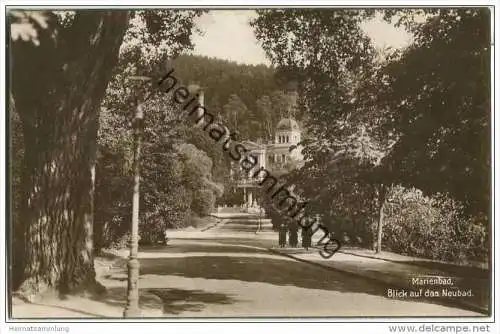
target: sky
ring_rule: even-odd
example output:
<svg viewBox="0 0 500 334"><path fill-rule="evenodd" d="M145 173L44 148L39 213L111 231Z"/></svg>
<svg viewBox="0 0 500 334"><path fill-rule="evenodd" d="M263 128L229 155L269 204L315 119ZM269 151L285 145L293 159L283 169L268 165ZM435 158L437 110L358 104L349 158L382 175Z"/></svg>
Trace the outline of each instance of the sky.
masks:
<svg viewBox="0 0 500 334"><path fill-rule="evenodd" d="M252 29L249 25L249 20L257 15L253 10L215 10L207 13L198 19L198 25L203 32L203 35L195 35L193 41L195 46L193 54L219 58L246 64L263 64L270 65L269 61L266 59L264 51L255 37ZM362 28L372 39L375 46L382 48L389 46L396 48L404 47L410 43L411 36L402 29L398 29L385 22L379 16L362 24Z"/></svg>

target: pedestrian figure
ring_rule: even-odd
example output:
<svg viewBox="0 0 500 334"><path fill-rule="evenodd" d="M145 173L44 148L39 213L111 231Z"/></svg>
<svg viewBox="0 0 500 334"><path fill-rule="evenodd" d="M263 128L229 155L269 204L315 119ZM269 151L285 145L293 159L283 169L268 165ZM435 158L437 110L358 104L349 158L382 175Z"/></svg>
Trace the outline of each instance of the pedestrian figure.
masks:
<svg viewBox="0 0 500 334"><path fill-rule="evenodd" d="M309 228L302 228L302 247L308 250L309 247L311 247L311 238L312 240L311 229Z"/></svg>
<svg viewBox="0 0 500 334"><path fill-rule="evenodd" d="M285 247L286 243L286 240L287 228L286 224L282 223L281 224L279 228L279 245L281 248Z"/></svg>
<svg viewBox="0 0 500 334"><path fill-rule="evenodd" d="M296 223L291 223L289 226L289 243L291 247L296 248L298 245L298 227Z"/></svg>

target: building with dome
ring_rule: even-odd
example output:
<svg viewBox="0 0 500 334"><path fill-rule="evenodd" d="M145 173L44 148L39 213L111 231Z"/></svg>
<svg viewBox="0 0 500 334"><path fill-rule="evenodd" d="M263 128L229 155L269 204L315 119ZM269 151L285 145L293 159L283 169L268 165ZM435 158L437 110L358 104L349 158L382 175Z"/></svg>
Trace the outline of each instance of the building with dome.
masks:
<svg viewBox="0 0 500 334"><path fill-rule="evenodd" d="M277 125L275 131L274 140L267 143L262 143L250 141L245 141L242 143L251 155L255 156L258 161L258 168L264 168L277 178L295 168L301 167L303 163L302 147L298 145L301 140L301 130L299 125L295 119L288 117L280 120ZM239 165L239 176L237 180L237 188L241 195L245 207L250 208L257 208L256 195L260 190L259 180L253 177L257 167L252 170L249 175L246 175ZM232 169L232 175L237 174Z"/></svg>
<svg viewBox="0 0 500 334"><path fill-rule="evenodd" d="M264 144L262 141L245 141L241 142L249 155L256 157L257 161L256 165L247 175L239 162L233 162L230 170L232 178L236 181L236 198L239 203L249 210L254 209L260 210L257 201L257 195L260 191L259 179L253 177L254 173L259 169L264 169L277 179L282 175L287 173L296 168L300 168L303 164L302 148L299 144L301 140L301 129L298 123L294 118L290 116L296 102L292 102L288 107L288 117L282 118L277 124L274 133L274 139ZM198 84L189 85L189 91L192 93L196 92L198 96L199 106L204 106L204 91ZM196 115L203 118L203 114ZM232 205L236 204L231 199ZM230 133L226 126L227 133Z"/></svg>
<svg viewBox="0 0 500 334"><path fill-rule="evenodd" d="M292 118L283 118L276 126L274 143L266 144L266 155L269 163L284 163L295 160L300 161L303 159L301 149L297 146L301 139L301 132L298 123ZM290 150L292 146L298 148Z"/></svg>

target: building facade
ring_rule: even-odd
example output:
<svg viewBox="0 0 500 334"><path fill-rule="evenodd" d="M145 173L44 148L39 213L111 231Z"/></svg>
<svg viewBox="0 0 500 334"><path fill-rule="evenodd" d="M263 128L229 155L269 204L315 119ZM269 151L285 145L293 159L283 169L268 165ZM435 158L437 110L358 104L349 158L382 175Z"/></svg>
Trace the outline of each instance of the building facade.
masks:
<svg viewBox="0 0 500 334"><path fill-rule="evenodd" d="M264 168L277 178L295 168L299 168L303 162L302 147L298 144L301 140L301 130L296 120L290 117L281 119L276 126L274 140L268 143L259 143L246 140L243 144L250 154L257 158L257 165L248 175L243 171L240 164L238 164L238 174L232 170L232 175L238 175L237 182L237 188L242 196L244 207L250 209L259 207L256 196L260 190L259 180L252 176L258 168Z"/></svg>

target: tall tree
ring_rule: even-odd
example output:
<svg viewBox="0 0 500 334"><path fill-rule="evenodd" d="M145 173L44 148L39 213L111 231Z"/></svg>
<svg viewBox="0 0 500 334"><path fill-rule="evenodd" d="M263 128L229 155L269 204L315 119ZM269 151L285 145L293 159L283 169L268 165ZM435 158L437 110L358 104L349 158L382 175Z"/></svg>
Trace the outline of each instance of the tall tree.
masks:
<svg viewBox="0 0 500 334"><path fill-rule="evenodd" d="M64 26L54 13L43 13L47 19L45 28L25 15L25 20L32 23L38 35L38 44L18 39L12 43L12 90L18 112L22 120L25 149L23 172L23 207L20 222L25 223L24 280L21 290L28 299L52 287L62 292L95 285L92 251L92 182L91 169L94 158L98 124L98 110L113 68L117 61L119 48L128 25L129 15L128 11L79 11L68 25ZM19 20L19 16L12 15L12 24Z"/></svg>
<svg viewBox="0 0 500 334"><path fill-rule="evenodd" d="M435 9L427 14L428 18L423 24L414 21L415 11L400 12L401 21L415 36L415 42L386 67L384 74L386 84L380 98L382 105L390 110L388 131L395 131L400 137L386 163L391 167L396 180L406 185L417 187L429 193L446 192L464 203L471 214L488 216L490 199L490 110L491 106L490 59L491 42L490 23L491 11L486 8Z"/></svg>
<svg viewBox="0 0 500 334"><path fill-rule="evenodd" d="M93 208L93 167L95 162L99 113L101 103L114 70L125 33L149 39L151 43L160 45L174 41L174 47L184 44L191 34L192 17L179 10L138 11L134 17L142 17L146 22L144 26L129 25L130 17L135 15L127 11L109 11L79 10L75 12L33 12L13 11L9 13L12 39L11 87L17 110L22 122L25 151L22 173L22 216L16 224L21 224L24 231L23 263L15 267L24 268L19 280L13 287L20 286L20 293L30 300L47 290L57 290L63 293L96 287L92 250ZM170 26L185 27L177 31ZM148 30L148 35L141 32L144 27Z"/></svg>
<svg viewBox="0 0 500 334"><path fill-rule="evenodd" d="M330 222L332 230L342 233L340 221L350 221L356 224L356 236L366 247L376 240L377 250L381 249L386 194L390 187L380 161L388 153L395 140L393 133L387 133L382 125L388 108L381 108L376 102L380 86L382 62L378 62L379 56L360 27L361 21L372 16L372 10L337 10L326 11L298 10L292 11L259 10L259 17L253 22L257 36L262 43L267 54L278 68L277 73L281 78L298 85L299 97L287 93L289 99L299 99L300 109L296 114L303 115L307 131L303 144L306 161L303 167L289 175L289 180L298 186L297 190L305 198L311 201L311 208L322 215L326 223Z"/></svg>
<svg viewBox="0 0 500 334"><path fill-rule="evenodd" d="M22 124L19 115L16 111L12 94L10 94L9 108L10 118L9 136L10 140L10 144L8 147L10 155L10 176L11 202L11 221L19 221L20 217L20 210L22 201L20 189L21 185L21 174L24 152L24 147L22 131ZM22 278L22 263L24 247L24 232L21 224L10 224L11 229L12 247L10 249L11 253L12 269L11 273L12 281L9 280L10 284L17 282Z"/></svg>
<svg viewBox="0 0 500 334"><path fill-rule="evenodd" d="M352 110L351 96L348 95L353 89L346 77L355 75L364 71L367 65L371 64L374 52L369 39L360 28L359 24L370 12L356 9L336 9L326 10L302 9L286 10L264 9L257 11L258 17L251 22L257 38L261 43L268 57L276 67L281 76L289 81L297 82L299 93L299 102L302 108L306 110L315 126L316 138L327 134L333 138L337 133L330 128L338 124L339 119L348 115Z"/></svg>
<svg viewBox="0 0 500 334"><path fill-rule="evenodd" d="M362 20L372 15L372 11L354 10L333 10L329 11L299 10L286 11L261 9L252 24L268 56L276 67L278 76L298 83L301 110L305 112L307 135L303 143L306 162L303 168L289 175L288 179L298 185L296 191L311 202L311 208L332 219L344 218L370 222L380 251L389 196L393 182L418 187L429 192L448 191L456 198L469 202L469 208L481 214L487 212L489 169L489 11L480 9L440 10L435 9L424 12L426 20L423 24L413 19L423 13L413 10L395 10L387 13L388 18L397 13L401 19L398 24L404 24L415 36L415 44L402 53L394 53L387 59L380 59L358 25ZM438 171L443 176L434 182ZM474 179L480 187L473 187ZM456 71L457 65L465 71Z"/></svg>

